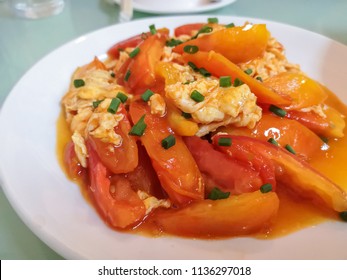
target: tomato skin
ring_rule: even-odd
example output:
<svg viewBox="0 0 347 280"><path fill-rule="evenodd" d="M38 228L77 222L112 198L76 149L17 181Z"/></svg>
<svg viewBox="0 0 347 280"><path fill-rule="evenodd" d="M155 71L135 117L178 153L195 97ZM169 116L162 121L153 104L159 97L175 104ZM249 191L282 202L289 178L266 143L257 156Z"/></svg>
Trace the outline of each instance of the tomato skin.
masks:
<svg viewBox="0 0 347 280"><path fill-rule="evenodd" d="M116 146L109 143L105 143L98 139L91 136L88 137L90 143L96 151L102 162L111 172L115 174L124 173L130 172L134 170L138 164L138 152L137 145L135 139L129 136L129 132L131 128L131 125L126 112L124 105L120 104L120 111L124 116L118 125L114 128L115 132L122 137L122 142L120 146Z"/></svg>
<svg viewBox="0 0 347 280"><path fill-rule="evenodd" d="M201 174L191 154L187 148L181 136L177 135L171 130L165 117L161 117L151 114L149 106L141 100L130 103L130 114L133 122L136 123L144 114L147 127L144 133L140 138L141 143L143 144L152 162L153 167L157 173L162 186L173 202L180 205L185 204L193 200L200 200L204 198L204 186ZM176 144L168 149L164 149L161 145L161 141L171 134L175 135Z"/></svg>
<svg viewBox="0 0 347 280"><path fill-rule="evenodd" d="M67 168L67 172L69 177L73 180L77 180L80 178L84 179L84 178L86 174L86 169L83 168L79 162L79 161L76 155L74 147L74 144L71 140L66 146L64 152L64 164Z"/></svg>
<svg viewBox="0 0 347 280"><path fill-rule="evenodd" d="M213 187L217 187L224 191L229 191L233 194L239 194L258 190L263 183L258 172L245 164L236 160L221 152L214 149L213 145L204 140L203 140L196 136L185 137L184 140L188 148L192 154L200 170L207 178L205 181L208 193Z"/></svg>
<svg viewBox="0 0 347 280"><path fill-rule="evenodd" d="M118 59L119 58L120 50L123 50L127 48L134 48L138 46L146 37L151 36L151 32L147 32L145 33L139 34L124 40L113 45L107 52L108 56L114 59ZM169 32L170 31L166 28L162 28L157 30L158 33L167 34L168 36Z"/></svg>
<svg viewBox="0 0 347 280"><path fill-rule="evenodd" d="M257 154L271 162L275 168L275 178L285 186L289 188L302 197L311 199L315 203L319 204L339 212L347 210L347 195L342 189L327 178L313 169L310 165L300 158L294 155L282 148L260 140L249 137L241 136L229 136L232 140L232 145L227 147L222 146L218 146L218 140L221 136L226 137L226 135L219 135L217 134L211 139L216 147L227 154L232 155L238 158L244 158L250 150L253 154Z"/></svg>
<svg viewBox="0 0 347 280"><path fill-rule="evenodd" d="M286 96L282 96L265 86L260 82L246 74L235 64L222 55L213 51L206 52L198 51L197 53L193 54L184 53L182 57L186 63L193 62L196 66L200 68L202 67L209 71L213 75L217 77L226 76L230 76L234 79L238 78L250 87L251 91L257 96L258 103L270 104L279 105L287 105L291 104L290 98Z"/></svg>
<svg viewBox="0 0 347 280"><path fill-rule="evenodd" d="M141 221L144 217L146 212L144 203L142 201L132 189L128 180L121 175L114 175L110 181L108 170L102 163L98 155L89 141L86 143L89 155L88 159L88 163L90 182L90 193L99 212L110 226L118 228L125 228L135 224L137 222Z"/></svg>
<svg viewBox="0 0 347 280"><path fill-rule="evenodd" d="M192 36L192 32L200 30L203 26L207 25L208 24L200 23L193 23L191 24L186 24L175 28L174 33L175 37L178 37L182 35L187 35Z"/></svg>
<svg viewBox="0 0 347 280"><path fill-rule="evenodd" d="M162 79L156 75L155 66L159 62L163 52L167 38L165 34L158 33L150 36L139 44L140 52L133 58L129 58L124 62L124 66L121 67L118 73L118 83L125 86L128 90L130 92L134 94L142 94L145 90L150 89L154 91L160 91L164 86Z"/></svg>
<svg viewBox="0 0 347 280"><path fill-rule="evenodd" d="M264 113L261 119L252 130L245 128L235 128L225 129L224 132L227 132L233 135L240 135L253 137L264 141L268 141L271 138L275 139L280 146L285 147L288 143L293 148L296 153L306 159L308 159L316 153L320 151L323 144L322 140L312 131L297 121L286 118L281 118L270 113Z"/></svg>

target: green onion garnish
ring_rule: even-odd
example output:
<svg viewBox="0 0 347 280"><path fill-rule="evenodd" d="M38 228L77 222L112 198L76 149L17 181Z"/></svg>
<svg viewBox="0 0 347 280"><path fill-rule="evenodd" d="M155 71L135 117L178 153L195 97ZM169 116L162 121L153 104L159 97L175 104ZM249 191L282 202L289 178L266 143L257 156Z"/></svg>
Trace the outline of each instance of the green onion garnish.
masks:
<svg viewBox="0 0 347 280"><path fill-rule="evenodd" d="M263 82L262 78L259 76L257 76L256 79L257 80L261 82Z"/></svg>
<svg viewBox="0 0 347 280"><path fill-rule="evenodd" d="M263 193L267 193L271 191L272 191L272 185L269 183L267 183L265 184L260 187L260 191Z"/></svg>
<svg viewBox="0 0 347 280"><path fill-rule="evenodd" d="M246 73L248 75L249 75L254 71L250 68L247 69L243 72Z"/></svg>
<svg viewBox="0 0 347 280"><path fill-rule="evenodd" d="M166 41L166 46L170 47L174 47L178 45L183 43L183 41L172 38L170 41Z"/></svg>
<svg viewBox="0 0 347 280"><path fill-rule="evenodd" d="M288 144L286 146L285 144L285 149L291 153L295 155L296 153L294 149Z"/></svg>
<svg viewBox="0 0 347 280"><path fill-rule="evenodd" d="M107 110L108 112L112 114L116 114L117 111L120 104L121 104L121 100L117 98L113 98L111 101L111 102Z"/></svg>
<svg viewBox="0 0 347 280"><path fill-rule="evenodd" d="M152 35L156 34L157 32L156 28L154 24L153 24L149 26L150 31Z"/></svg>
<svg viewBox="0 0 347 280"><path fill-rule="evenodd" d="M191 37L191 39L195 39L197 38L199 34L208 33L212 32L213 30L213 28L209 26L203 26L197 33L195 36Z"/></svg>
<svg viewBox="0 0 347 280"><path fill-rule="evenodd" d="M202 102L204 99L205 98L199 91L195 90L191 93L190 97L192 97L190 98L197 102Z"/></svg>
<svg viewBox="0 0 347 280"><path fill-rule="evenodd" d="M208 199L214 200L225 199L229 197L230 196L230 192L224 192L219 189L220 188L214 187L211 191L208 196Z"/></svg>
<svg viewBox="0 0 347 280"><path fill-rule="evenodd" d="M128 70L125 75L124 80L127 81L129 80L131 73L131 72L132 71Z"/></svg>
<svg viewBox="0 0 347 280"><path fill-rule="evenodd" d="M129 133L129 135L138 136L142 136L147 126L147 125L144 121L145 117L145 113L131 129Z"/></svg>
<svg viewBox="0 0 347 280"><path fill-rule="evenodd" d="M164 149L168 149L173 146L175 145L176 141L175 137L173 136L175 135L170 134L168 137L164 138L161 142L161 144Z"/></svg>
<svg viewBox="0 0 347 280"><path fill-rule="evenodd" d="M103 100L96 100L98 101L93 101L92 106L94 107L92 108L97 108L99 105Z"/></svg>
<svg viewBox="0 0 347 280"><path fill-rule="evenodd" d="M74 87L77 88L81 87L85 85L85 83L83 79L75 79L73 83L74 83Z"/></svg>
<svg viewBox="0 0 347 280"><path fill-rule="evenodd" d="M342 211L344 212L340 212L339 215L342 220L346 222L347 222L347 211Z"/></svg>
<svg viewBox="0 0 347 280"><path fill-rule="evenodd" d="M211 73L206 70L206 69L202 67L203 68L199 68L199 70L200 74L201 74L205 77L210 77L211 75Z"/></svg>
<svg viewBox="0 0 347 280"><path fill-rule="evenodd" d="M281 117L285 117L287 113L286 111L274 105L270 105L269 110L276 115L280 116Z"/></svg>
<svg viewBox="0 0 347 280"><path fill-rule="evenodd" d="M198 52L199 48L198 46L192 45L186 45L186 47L185 45L183 49L184 51L185 52L191 54L193 54L197 52Z"/></svg>
<svg viewBox="0 0 347 280"><path fill-rule="evenodd" d="M221 146L231 146L232 142L232 139L229 137L220 137L218 140L218 145Z"/></svg>
<svg viewBox="0 0 347 280"><path fill-rule="evenodd" d="M110 73L111 77L115 78L115 73L113 71Z"/></svg>
<svg viewBox="0 0 347 280"><path fill-rule="evenodd" d="M199 72L199 68L192 62L188 62L188 64L193 70L197 72L198 70Z"/></svg>
<svg viewBox="0 0 347 280"><path fill-rule="evenodd" d="M127 101L128 97L128 96L121 92L118 92L117 96L115 97L119 98L122 103L125 103Z"/></svg>
<svg viewBox="0 0 347 280"><path fill-rule="evenodd" d="M232 23L225 25L226 28L230 28L235 27L235 24L233 23Z"/></svg>
<svg viewBox="0 0 347 280"><path fill-rule="evenodd" d="M214 17L215 18L208 18L208 23L218 23L219 22L218 18Z"/></svg>
<svg viewBox="0 0 347 280"><path fill-rule="evenodd" d="M141 38L142 40L146 40L148 37L147 33L143 32L142 31Z"/></svg>
<svg viewBox="0 0 347 280"><path fill-rule="evenodd" d="M149 101L150 97L155 93L149 89L147 89L141 96L142 100L146 102Z"/></svg>
<svg viewBox="0 0 347 280"><path fill-rule="evenodd" d="M273 138L269 138L267 142L268 142L276 146L278 146L279 145L277 141Z"/></svg>
<svg viewBox="0 0 347 280"><path fill-rule="evenodd" d="M136 49L132 49L134 50L130 52L129 55L130 58L134 58L140 51L140 48L138 47L134 48Z"/></svg>
<svg viewBox="0 0 347 280"><path fill-rule="evenodd" d="M182 112L182 114L181 114L185 119L189 119L192 118L191 114L190 113Z"/></svg>
<svg viewBox="0 0 347 280"><path fill-rule="evenodd" d="M325 143L328 144L329 140L328 137L322 136L320 136L321 140Z"/></svg>
<svg viewBox="0 0 347 280"><path fill-rule="evenodd" d="M229 76L221 76L219 80L219 83L220 87L230 87L232 83L231 82L231 77Z"/></svg>
<svg viewBox="0 0 347 280"><path fill-rule="evenodd" d="M234 81L233 86L235 87L242 86L240 85L245 84L238 78L237 77Z"/></svg>

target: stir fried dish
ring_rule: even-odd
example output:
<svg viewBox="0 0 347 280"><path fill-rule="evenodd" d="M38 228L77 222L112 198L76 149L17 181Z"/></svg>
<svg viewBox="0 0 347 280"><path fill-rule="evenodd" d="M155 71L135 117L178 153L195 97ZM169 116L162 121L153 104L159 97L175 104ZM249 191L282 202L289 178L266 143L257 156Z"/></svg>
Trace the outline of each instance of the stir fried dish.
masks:
<svg viewBox="0 0 347 280"><path fill-rule="evenodd" d="M302 217L306 215L332 219L342 222L347 220L347 183L337 175L346 155L345 122L346 106L322 84L301 71L300 66L287 60L284 46L273 37L265 24L245 23L239 26L232 23L219 23L217 18L210 18L205 22L177 26L171 35L169 29L152 25L139 30L139 34L110 46L105 60L91 58L89 63L78 67L72 76L69 88L62 100L63 120L68 130L68 140L64 145L64 167L68 176L78 182L89 200L104 221L115 230L130 232L144 231L156 236L165 234L201 238L215 238L263 234L270 236L277 226L298 221L305 223Z"/></svg>

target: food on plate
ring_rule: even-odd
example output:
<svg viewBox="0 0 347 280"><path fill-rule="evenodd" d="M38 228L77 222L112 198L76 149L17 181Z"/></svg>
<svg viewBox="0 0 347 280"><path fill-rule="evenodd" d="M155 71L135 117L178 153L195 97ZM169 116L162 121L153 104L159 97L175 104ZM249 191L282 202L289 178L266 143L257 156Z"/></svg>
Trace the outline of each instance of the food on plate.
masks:
<svg viewBox="0 0 347 280"><path fill-rule="evenodd" d="M78 182L100 215L109 226L117 230L148 233L155 236L165 234L203 238L215 238L245 235L268 237L284 234L328 218L346 220L347 206L347 186L336 179L330 166L337 161L346 142L345 131L345 116L347 109L327 88L304 73L299 66L288 61L283 46L273 37L265 24L245 23L239 26L219 23L217 18L211 18L207 22L185 24L177 27L171 36L169 29L152 25L146 30L139 30L139 34L109 46L107 59L102 61L94 56L89 63L78 67L72 76L69 88L62 100L63 114L70 136L64 151L64 167L69 177Z"/></svg>

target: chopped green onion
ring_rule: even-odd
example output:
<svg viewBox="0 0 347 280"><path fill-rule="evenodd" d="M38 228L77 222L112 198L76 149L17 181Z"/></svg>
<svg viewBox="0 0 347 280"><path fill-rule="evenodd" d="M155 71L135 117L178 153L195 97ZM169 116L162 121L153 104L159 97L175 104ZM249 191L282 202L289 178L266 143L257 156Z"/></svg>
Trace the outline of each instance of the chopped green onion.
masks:
<svg viewBox="0 0 347 280"><path fill-rule="evenodd" d="M199 72L199 68L192 62L188 62L188 64L193 70L197 72L198 70Z"/></svg>
<svg viewBox="0 0 347 280"><path fill-rule="evenodd" d="M296 153L294 149L288 144L286 146L285 144L285 149L291 153L295 155Z"/></svg>
<svg viewBox="0 0 347 280"><path fill-rule="evenodd" d="M144 40L146 40L148 37L147 33L143 32L141 35L141 39Z"/></svg>
<svg viewBox="0 0 347 280"><path fill-rule="evenodd" d="M115 78L115 73L113 71L110 73L111 77Z"/></svg>
<svg viewBox="0 0 347 280"><path fill-rule="evenodd" d="M224 192L219 189L220 188L214 187L211 191L208 196L208 199L214 200L225 199L229 197L230 196L230 192Z"/></svg>
<svg viewBox="0 0 347 280"><path fill-rule="evenodd" d="M74 83L74 87L77 88L81 87L85 85L85 83L83 79L75 79L73 83Z"/></svg>
<svg viewBox="0 0 347 280"><path fill-rule="evenodd" d="M229 76L221 76L219 80L219 83L220 87L230 87L232 83L231 82L231 77Z"/></svg>
<svg viewBox="0 0 347 280"><path fill-rule="evenodd" d="M240 85L245 84L238 78L237 77L234 81L233 86L235 87L242 86Z"/></svg>
<svg viewBox="0 0 347 280"><path fill-rule="evenodd" d="M194 82L194 80L188 81L190 80L187 81L181 84L185 85L189 84L193 82Z"/></svg>
<svg viewBox="0 0 347 280"><path fill-rule="evenodd" d="M200 74L201 74L205 77L210 77L211 75L211 73L206 70L206 69L202 67L203 68L199 68L199 70Z"/></svg>
<svg viewBox="0 0 347 280"><path fill-rule="evenodd" d="M287 113L286 111L274 105L270 105L269 110L273 113L281 117L285 117Z"/></svg>
<svg viewBox="0 0 347 280"><path fill-rule="evenodd" d="M233 23L232 23L225 25L226 28L230 28L235 27L235 24Z"/></svg>
<svg viewBox="0 0 347 280"><path fill-rule="evenodd" d="M198 52L199 48L198 46L192 45L186 45L185 47L184 45L183 51L190 54L194 54L194 53Z"/></svg>
<svg viewBox="0 0 347 280"><path fill-rule="evenodd" d="M191 37L191 39L195 39L199 36L198 35L205 33L209 33L213 31L213 28L209 26L203 26L197 33L195 36Z"/></svg>
<svg viewBox="0 0 347 280"><path fill-rule="evenodd" d="M208 23L218 23L219 22L218 18L214 17L215 18L208 18Z"/></svg>
<svg viewBox="0 0 347 280"><path fill-rule="evenodd" d="M149 101L150 97L155 93L149 89L147 89L141 96L142 100L146 102Z"/></svg>
<svg viewBox="0 0 347 280"><path fill-rule="evenodd" d="M166 41L166 46L170 47L174 47L178 45L183 43L183 41L172 38L170 41Z"/></svg>
<svg viewBox="0 0 347 280"><path fill-rule="evenodd" d="M265 184L260 187L260 191L263 193L267 193L271 191L272 191L272 185L269 183L267 183Z"/></svg>
<svg viewBox="0 0 347 280"><path fill-rule="evenodd" d="M195 90L191 93L190 97L192 97L190 98L197 102L202 102L204 99L205 98L199 91Z"/></svg>
<svg viewBox="0 0 347 280"><path fill-rule="evenodd" d="M129 57L132 58L133 58L140 52L140 48L138 47L137 46L134 50L129 53Z"/></svg>
<svg viewBox="0 0 347 280"><path fill-rule="evenodd" d="M92 108L97 108L99 105L103 100L96 100L98 101L93 101L92 106L94 107Z"/></svg>
<svg viewBox="0 0 347 280"><path fill-rule="evenodd" d="M142 136L147 126L147 125L144 121L145 117L145 113L131 129L129 133L129 135L138 136Z"/></svg>
<svg viewBox="0 0 347 280"><path fill-rule="evenodd" d="M157 32L156 28L154 24L153 24L149 26L150 31L152 35L156 34Z"/></svg>
<svg viewBox="0 0 347 280"><path fill-rule="evenodd" d="M269 138L267 142L268 142L276 146L278 146L279 145L277 141L273 138Z"/></svg>
<svg viewBox="0 0 347 280"><path fill-rule="evenodd" d="M221 146L231 146L232 142L232 139L229 137L220 137L218 140L218 145Z"/></svg>
<svg viewBox="0 0 347 280"><path fill-rule="evenodd" d="M118 98L113 98L111 101L111 102L107 110L109 113L116 114L117 111L120 104L121 104L121 100Z"/></svg>
<svg viewBox="0 0 347 280"><path fill-rule="evenodd" d="M128 96L121 92L118 92L117 96L115 97L119 98L122 103L125 103L127 101L128 97Z"/></svg>
<svg viewBox="0 0 347 280"><path fill-rule="evenodd" d="M259 76L257 76L256 79L257 80L261 82L263 82L262 78Z"/></svg>
<svg viewBox="0 0 347 280"><path fill-rule="evenodd" d="M321 140L325 143L328 144L329 140L328 137L322 136L320 136Z"/></svg>
<svg viewBox="0 0 347 280"><path fill-rule="evenodd" d="M250 68L247 69L243 72L246 73L248 75L252 74L253 70Z"/></svg>
<svg viewBox="0 0 347 280"><path fill-rule="evenodd" d="M342 220L346 222L347 222L347 211L342 211L344 212L340 212L339 215Z"/></svg>
<svg viewBox="0 0 347 280"><path fill-rule="evenodd" d="M129 80L131 73L131 72L132 71L128 70L125 75L124 80L127 81Z"/></svg>
<svg viewBox="0 0 347 280"><path fill-rule="evenodd" d="M175 145L176 141L175 137L173 136L175 135L170 134L168 137L164 138L161 142L161 144L164 149L168 149L173 146Z"/></svg>
<svg viewBox="0 0 347 280"><path fill-rule="evenodd" d="M182 112L182 114L181 114L185 119L189 119L192 118L191 114L190 113Z"/></svg>

